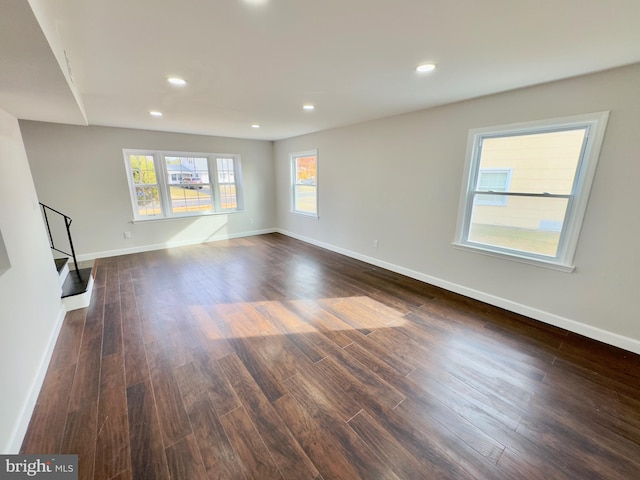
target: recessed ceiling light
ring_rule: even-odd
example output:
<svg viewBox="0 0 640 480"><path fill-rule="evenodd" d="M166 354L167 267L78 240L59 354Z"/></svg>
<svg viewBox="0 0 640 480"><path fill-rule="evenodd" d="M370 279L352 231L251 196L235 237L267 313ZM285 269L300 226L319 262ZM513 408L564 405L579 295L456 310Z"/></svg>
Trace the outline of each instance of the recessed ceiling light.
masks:
<svg viewBox="0 0 640 480"><path fill-rule="evenodd" d="M307 111L311 111L315 109L315 106L311 104L305 104L304 106L303 104L303 109Z"/></svg>
<svg viewBox="0 0 640 480"><path fill-rule="evenodd" d="M176 77L169 77L167 80L169 83L175 86L182 86L186 85L187 82L184 79Z"/></svg>
<svg viewBox="0 0 640 480"><path fill-rule="evenodd" d="M159 117L163 116L163 113L159 111L150 111L149 113L150 115L155 117Z"/></svg>
<svg viewBox="0 0 640 480"><path fill-rule="evenodd" d="M433 71L436 67L436 65L434 64L423 64L416 67L416 71L421 73Z"/></svg>
<svg viewBox="0 0 640 480"><path fill-rule="evenodd" d="M261 127L261 125L257 124L252 124L251 127L257 129Z"/></svg>

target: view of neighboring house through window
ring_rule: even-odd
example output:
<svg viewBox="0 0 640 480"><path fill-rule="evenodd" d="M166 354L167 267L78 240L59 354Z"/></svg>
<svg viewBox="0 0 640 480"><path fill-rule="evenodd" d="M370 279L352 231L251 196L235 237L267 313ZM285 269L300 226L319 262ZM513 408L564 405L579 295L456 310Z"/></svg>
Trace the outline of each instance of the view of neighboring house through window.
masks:
<svg viewBox="0 0 640 480"><path fill-rule="evenodd" d="M167 172L168 186L171 200L169 203L172 215L190 212L209 212L213 210L213 197L211 193L212 189L209 180L208 157L164 156L164 160Z"/></svg>
<svg viewBox="0 0 640 480"><path fill-rule="evenodd" d="M317 150L310 151L291 154L292 188L292 208L293 212L313 216L317 216L318 212L318 187L317 183L318 161Z"/></svg>
<svg viewBox="0 0 640 480"><path fill-rule="evenodd" d="M511 169L493 170L479 170L477 191L498 192L503 192L508 191L510 182ZM506 205L507 196L497 195L483 195L483 196L476 198L476 205Z"/></svg>
<svg viewBox="0 0 640 480"><path fill-rule="evenodd" d="M242 210L240 158L236 155L201 154L130 150L123 150L128 175L134 218L138 220L208 214L225 211Z"/></svg>
<svg viewBox="0 0 640 480"><path fill-rule="evenodd" d="M556 265L570 270L602 139L608 113L602 113L561 119L475 130L470 131L465 186L462 195L455 243L459 245L536 262Z"/></svg>

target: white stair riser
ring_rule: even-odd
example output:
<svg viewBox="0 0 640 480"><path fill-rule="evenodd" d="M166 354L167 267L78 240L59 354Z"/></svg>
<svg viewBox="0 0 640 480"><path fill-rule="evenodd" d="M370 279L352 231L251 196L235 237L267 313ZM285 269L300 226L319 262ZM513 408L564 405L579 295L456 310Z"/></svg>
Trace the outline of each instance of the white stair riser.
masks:
<svg viewBox="0 0 640 480"><path fill-rule="evenodd" d="M59 273L59 278L61 288L70 272L70 271L68 262L67 262Z"/></svg>

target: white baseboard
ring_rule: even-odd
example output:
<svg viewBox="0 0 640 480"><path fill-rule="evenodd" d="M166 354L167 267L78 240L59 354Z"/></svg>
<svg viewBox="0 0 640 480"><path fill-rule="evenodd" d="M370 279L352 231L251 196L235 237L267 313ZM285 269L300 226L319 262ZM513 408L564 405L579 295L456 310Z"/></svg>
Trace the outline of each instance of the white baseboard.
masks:
<svg viewBox="0 0 640 480"><path fill-rule="evenodd" d="M232 234L219 235L208 237L203 240L192 240L176 242L169 242L158 244L144 245L127 248L96 252L77 255L78 262L108 257L159 250L169 248L179 247L232 239L271 233L275 233L277 229L263 229Z"/></svg>
<svg viewBox="0 0 640 480"><path fill-rule="evenodd" d="M29 425L32 416L52 357L55 346L67 312L65 306L61 304L53 331L50 337L48 345L42 356L37 374L32 383L28 397L24 405L22 410L18 416L16 424L10 437L7 445L3 448L3 452L10 454L18 454L21 447Z"/></svg>
<svg viewBox="0 0 640 480"><path fill-rule="evenodd" d="M632 338L627 337L548 312L500 297L419 272L371 257L323 242L277 228L277 232L313 245L386 269L462 295L511 311L604 343L615 346L640 355L640 341Z"/></svg>

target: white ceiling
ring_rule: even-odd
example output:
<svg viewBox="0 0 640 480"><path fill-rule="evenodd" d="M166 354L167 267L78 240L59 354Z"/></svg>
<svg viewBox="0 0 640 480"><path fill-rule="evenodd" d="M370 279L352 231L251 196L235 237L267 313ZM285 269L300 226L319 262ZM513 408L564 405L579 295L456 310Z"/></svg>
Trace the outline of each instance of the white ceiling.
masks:
<svg viewBox="0 0 640 480"><path fill-rule="evenodd" d="M20 118L57 122L114 126L275 140L606 69L640 61L640 0L386 0L0 0L0 107ZM437 63L437 70L419 75L413 68L424 62ZM176 75L188 80L187 87L170 87L165 78ZM312 103L317 107L312 113L301 110L304 103ZM161 119L148 116L150 109L163 111Z"/></svg>

